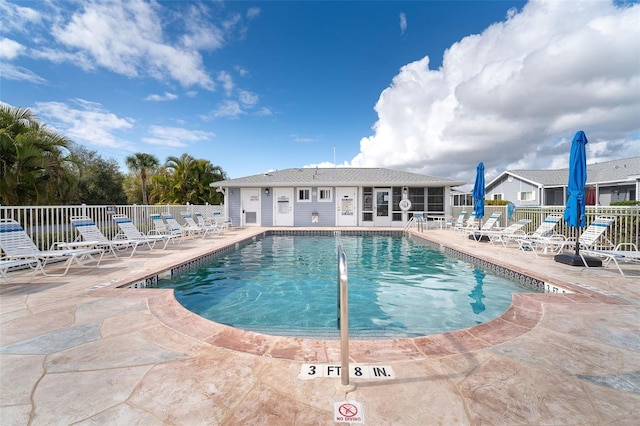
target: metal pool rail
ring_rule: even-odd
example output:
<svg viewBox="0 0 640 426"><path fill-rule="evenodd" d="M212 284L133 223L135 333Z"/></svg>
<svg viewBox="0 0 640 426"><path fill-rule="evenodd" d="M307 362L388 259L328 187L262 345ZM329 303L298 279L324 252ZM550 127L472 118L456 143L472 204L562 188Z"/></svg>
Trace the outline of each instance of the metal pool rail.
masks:
<svg viewBox="0 0 640 426"><path fill-rule="evenodd" d="M349 392L355 390L355 384L349 384L349 347L348 314L348 271L346 255L342 245L338 245L338 277L337 282L338 286L337 299L337 312L338 326L340 330L341 352L341 381L337 388L344 392Z"/></svg>

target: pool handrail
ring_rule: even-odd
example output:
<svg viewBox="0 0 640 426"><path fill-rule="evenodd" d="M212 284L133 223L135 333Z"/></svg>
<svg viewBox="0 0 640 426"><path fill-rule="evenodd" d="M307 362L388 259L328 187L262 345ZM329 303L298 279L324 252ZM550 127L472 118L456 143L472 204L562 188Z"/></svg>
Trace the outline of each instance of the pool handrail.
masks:
<svg viewBox="0 0 640 426"><path fill-rule="evenodd" d="M338 298L337 302L338 306L337 312L338 320L338 325L340 330L341 350L341 381L337 388L344 392L350 392L355 390L355 384L349 384L349 351L348 312L348 275L347 258L342 245L338 245Z"/></svg>

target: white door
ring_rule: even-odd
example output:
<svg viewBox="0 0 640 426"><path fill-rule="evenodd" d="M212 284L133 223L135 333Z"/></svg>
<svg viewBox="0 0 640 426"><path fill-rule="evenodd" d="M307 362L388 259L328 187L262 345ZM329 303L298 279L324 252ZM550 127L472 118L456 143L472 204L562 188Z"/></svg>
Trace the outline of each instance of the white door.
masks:
<svg viewBox="0 0 640 426"><path fill-rule="evenodd" d="M274 226L293 226L294 222L293 199L294 193L292 188L274 188Z"/></svg>
<svg viewBox="0 0 640 426"><path fill-rule="evenodd" d="M374 189L374 226L391 226L391 188L386 188L384 189Z"/></svg>
<svg viewBox="0 0 640 426"><path fill-rule="evenodd" d="M337 226L356 226L357 213L356 210L357 203L356 202L356 188L336 188L336 192Z"/></svg>
<svg viewBox="0 0 640 426"><path fill-rule="evenodd" d="M241 222L242 220L241 226L260 226L260 188L241 188Z"/></svg>

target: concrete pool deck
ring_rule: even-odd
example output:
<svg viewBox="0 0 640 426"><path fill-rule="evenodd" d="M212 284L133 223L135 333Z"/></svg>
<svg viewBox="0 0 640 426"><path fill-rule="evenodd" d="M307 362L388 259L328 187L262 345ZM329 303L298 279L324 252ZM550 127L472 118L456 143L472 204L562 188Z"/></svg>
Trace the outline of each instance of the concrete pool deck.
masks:
<svg viewBox="0 0 640 426"><path fill-rule="evenodd" d="M71 268L67 277L38 277L28 284L29 273L10 273L13 283L0 285L0 424L5 425L131 424L152 425L278 425L335 424L336 403L350 401L361 408L366 425L515 425L640 425L640 277L622 277L614 267L588 269L555 263L551 256L536 257L516 249L475 242L449 230L427 230L421 234L428 240L551 282L573 294L516 294L511 308L498 319L470 329L413 339L350 342L351 361L363 367L379 367L392 374L375 378L350 378L356 389L347 394L338 390L339 377L307 378L303 365L339 365L339 342L268 336L238 330L205 320L185 310L174 300L171 290L117 288L273 228L235 229L219 237L186 241L179 246L118 259L106 256L98 269ZM640 276L640 266L623 265L626 273Z"/></svg>

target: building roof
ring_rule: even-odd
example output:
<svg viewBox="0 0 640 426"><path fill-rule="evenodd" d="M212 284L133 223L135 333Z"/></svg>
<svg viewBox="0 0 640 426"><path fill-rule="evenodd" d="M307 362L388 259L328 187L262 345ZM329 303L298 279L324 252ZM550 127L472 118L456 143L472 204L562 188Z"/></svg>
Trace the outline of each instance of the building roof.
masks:
<svg viewBox="0 0 640 426"><path fill-rule="evenodd" d="M640 175L640 156L587 165L587 185L633 181ZM490 187L495 183L501 180L504 175L511 175L525 181L541 185L545 187L562 186L566 186L568 181L568 168L562 169L540 170L507 170L491 181L486 187Z"/></svg>
<svg viewBox="0 0 640 426"><path fill-rule="evenodd" d="M464 182L451 180L443 178L381 168L354 168L350 167L338 168L296 168L280 170L251 176L215 182L210 186L219 187L268 187L311 186L410 186L435 187L464 185Z"/></svg>

